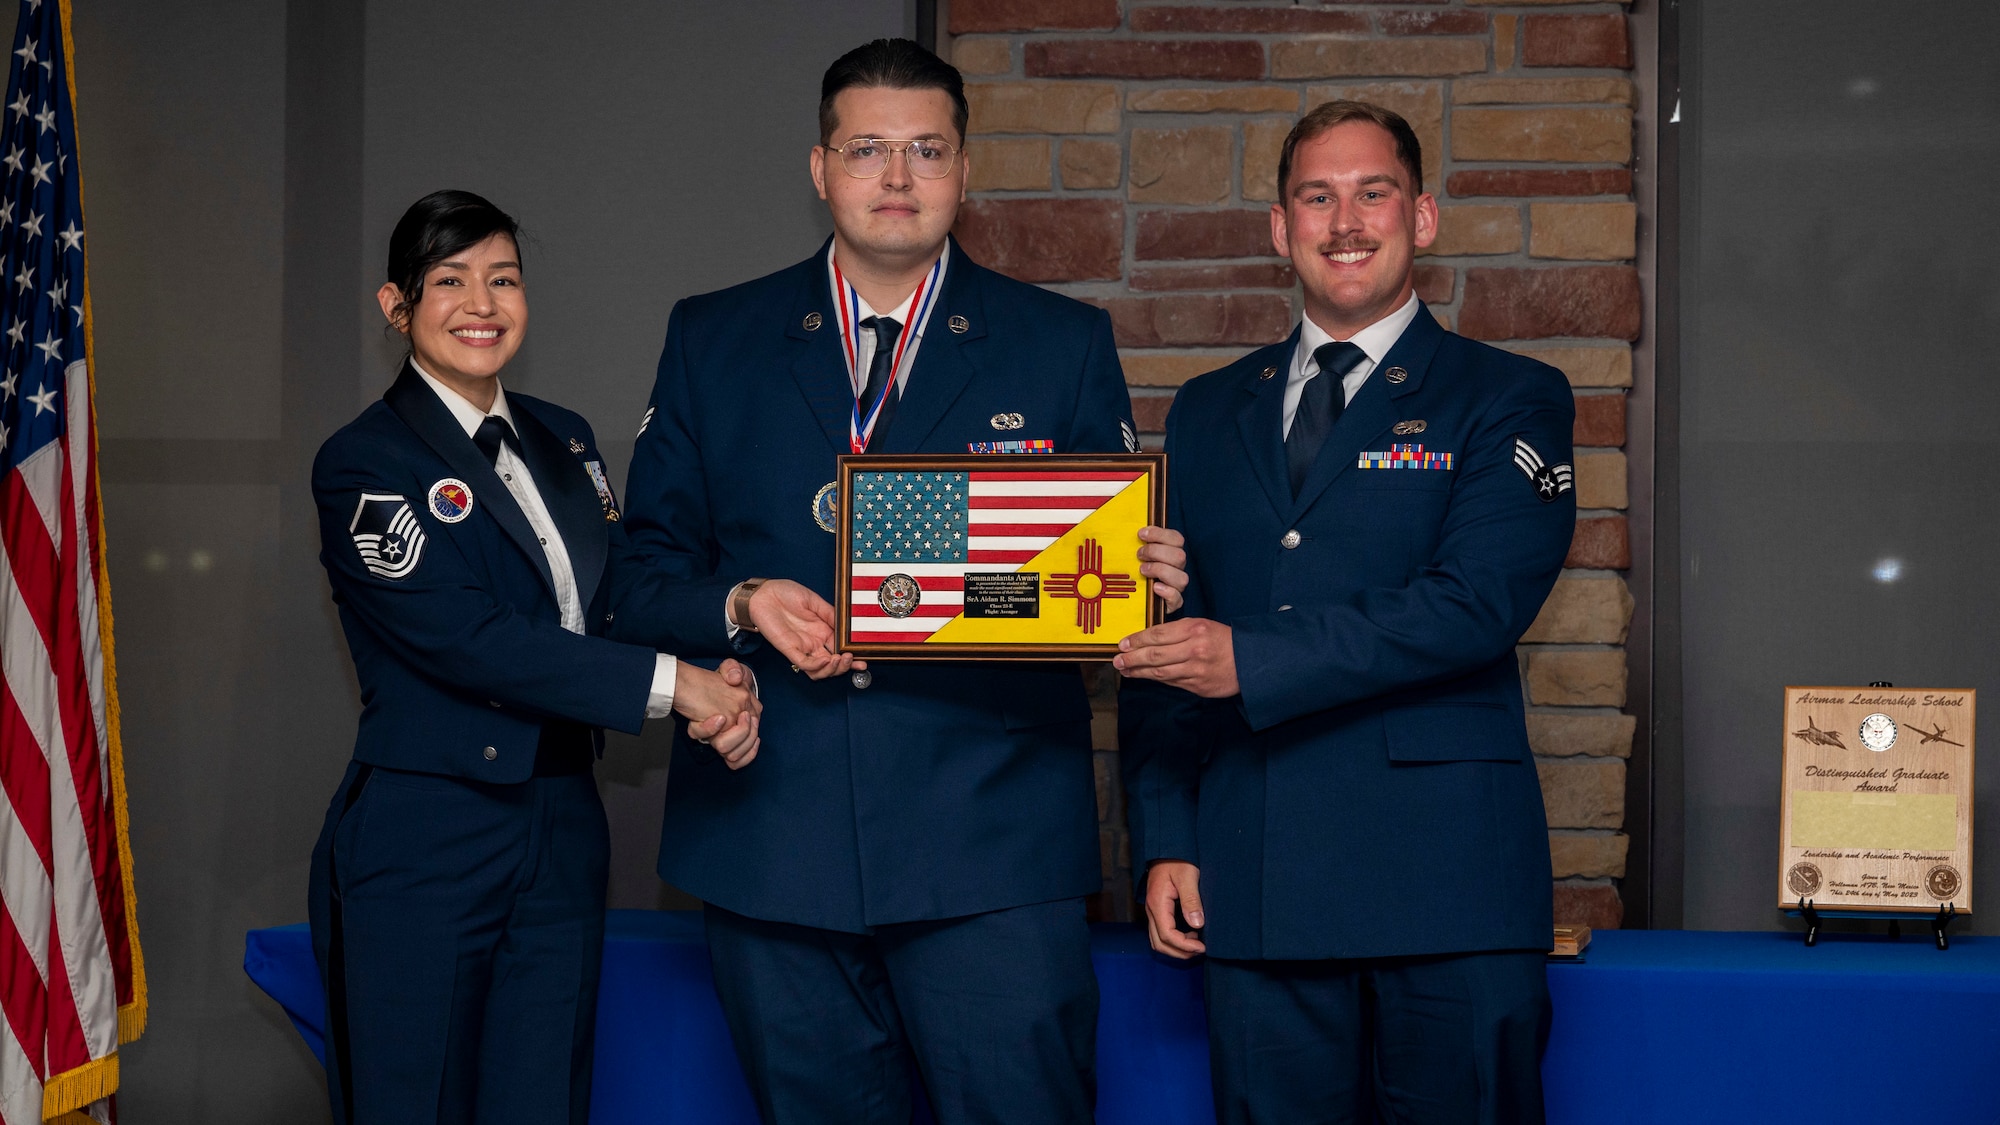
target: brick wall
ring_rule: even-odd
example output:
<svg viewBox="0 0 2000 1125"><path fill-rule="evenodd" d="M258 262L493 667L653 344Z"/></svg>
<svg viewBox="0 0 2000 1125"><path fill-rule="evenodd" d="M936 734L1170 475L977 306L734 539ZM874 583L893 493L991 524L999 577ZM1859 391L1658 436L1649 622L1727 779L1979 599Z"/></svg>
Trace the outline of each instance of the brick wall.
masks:
<svg viewBox="0 0 2000 1125"><path fill-rule="evenodd" d="M1379 102L1408 117L1423 143L1426 184L1441 203L1441 235L1418 267L1418 292L1449 328L1546 361L1565 371L1576 393L1578 527L1562 580L1519 647L1530 710L1528 723L1551 825L1557 919L1615 927L1622 913L1613 881L1625 874L1624 775L1636 725L1626 706L1625 641L1635 602L1628 588L1626 402L1642 320L1632 176L1634 91L1629 18L1620 3L1502 0L1279 5L1252 0L941 0L942 49L969 79L971 194L957 233L979 261L1110 310L1139 426L1154 447L1176 386L1289 332L1301 309L1290 265L1272 254L1268 218L1279 148L1294 119L1311 106L1339 96ZM1088 673L1100 715L1095 728L1105 887L1095 907L1101 917L1131 917L1130 858L1115 764L1115 675L1100 667Z"/></svg>

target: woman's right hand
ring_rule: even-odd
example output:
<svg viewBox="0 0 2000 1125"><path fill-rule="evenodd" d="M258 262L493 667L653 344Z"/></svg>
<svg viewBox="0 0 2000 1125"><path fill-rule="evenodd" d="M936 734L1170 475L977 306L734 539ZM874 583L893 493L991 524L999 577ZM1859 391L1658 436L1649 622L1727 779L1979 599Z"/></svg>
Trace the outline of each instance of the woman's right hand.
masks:
<svg viewBox="0 0 2000 1125"><path fill-rule="evenodd" d="M760 744L758 730L762 706L756 695L754 676L746 666L730 658L714 672L683 661L677 667L673 710L689 720L689 737L712 746L731 769L740 769L754 759Z"/></svg>

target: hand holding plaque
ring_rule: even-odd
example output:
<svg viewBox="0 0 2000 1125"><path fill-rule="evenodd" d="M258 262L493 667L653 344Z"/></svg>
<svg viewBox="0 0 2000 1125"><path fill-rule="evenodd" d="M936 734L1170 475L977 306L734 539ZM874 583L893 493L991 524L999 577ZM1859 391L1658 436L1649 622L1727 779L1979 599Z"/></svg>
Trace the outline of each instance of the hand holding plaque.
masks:
<svg viewBox="0 0 2000 1125"><path fill-rule="evenodd" d="M872 659L1111 659L1120 639L1159 621L1165 612L1146 571L1168 565L1180 576L1178 541L1165 553L1141 540L1140 529L1164 522L1164 456L1156 454L1102 455L842 456L837 487L839 648Z"/></svg>

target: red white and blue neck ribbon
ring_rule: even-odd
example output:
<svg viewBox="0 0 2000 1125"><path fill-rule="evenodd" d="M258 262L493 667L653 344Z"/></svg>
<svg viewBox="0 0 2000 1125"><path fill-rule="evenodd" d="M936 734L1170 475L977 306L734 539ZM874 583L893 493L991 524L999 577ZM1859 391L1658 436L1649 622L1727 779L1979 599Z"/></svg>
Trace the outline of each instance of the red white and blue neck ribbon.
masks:
<svg viewBox="0 0 2000 1125"><path fill-rule="evenodd" d="M918 335L936 295L944 257L942 253L913 293L910 303L911 315L898 336L890 370L891 376L864 414L858 390L850 418L850 448L855 455L865 452L885 401L895 386L911 341ZM833 266L841 323L843 348L849 370L851 384L864 383L859 372L861 300L853 286L846 282L835 256Z"/></svg>

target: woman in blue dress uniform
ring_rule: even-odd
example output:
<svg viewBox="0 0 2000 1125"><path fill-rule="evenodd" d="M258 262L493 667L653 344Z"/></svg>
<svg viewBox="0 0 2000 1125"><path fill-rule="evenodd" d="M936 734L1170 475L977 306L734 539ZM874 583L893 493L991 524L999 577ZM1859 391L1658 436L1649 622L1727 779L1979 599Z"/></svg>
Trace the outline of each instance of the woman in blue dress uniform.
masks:
<svg viewBox="0 0 2000 1125"><path fill-rule="evenodd" d="M645 719L677 714L734 769L749 764L758 747L758 710L747 671L731 660L714 671L601 636L615 615L672 615L679 593L631 564L615 500L589 427L576 413L501 388L500 373L520 347L528 316L515 220L475 194L443 190L414 203L392 233L380 307L411 353L390 391L324 444L312 470L325 566L355 665L363 705L353 762L335 793L312 861L311 928L329 1002L328 1087L338 1123L585 1122L609 854L606 823L591 771L606 728L636 733Z"/></svg>

